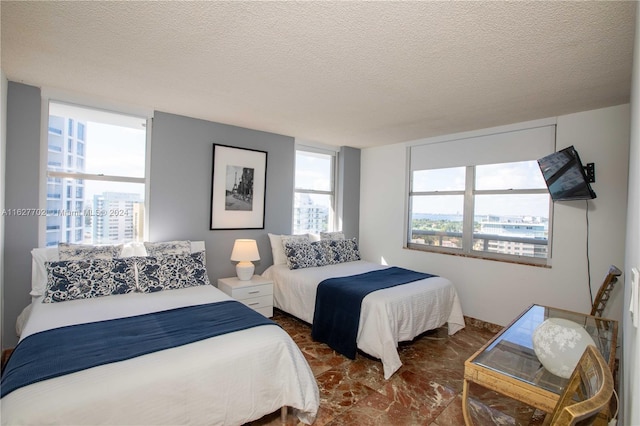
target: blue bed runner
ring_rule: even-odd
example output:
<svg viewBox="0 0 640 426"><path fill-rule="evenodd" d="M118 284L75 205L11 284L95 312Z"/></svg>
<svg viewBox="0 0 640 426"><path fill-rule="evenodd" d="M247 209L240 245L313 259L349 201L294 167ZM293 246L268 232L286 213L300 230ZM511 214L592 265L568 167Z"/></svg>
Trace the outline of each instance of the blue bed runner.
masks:
<svg viewBox="0 0 640 426"><path fill-rule="evenodd" d="M275 323L237 301L223 301L215 303L185 307L124 318L67 326L37 333L27 337L17 345L7 364L0 383L0 398L19 388L33 383L105 364L121 361L150 353L183 345L220 335L253 327Z"/></svg>
<svg viewBox="0 0 640 426"><path fill-rule="evenodd" d="M436 276L397 267L391 267L386 269L372 271L352 276L332 278L322 281L317 288L314 316L312 327L312 336L314 340L325 343L338 352L351 359L355 359L357 349L356 342L360 316L362 299L371 292Z"/></svg>

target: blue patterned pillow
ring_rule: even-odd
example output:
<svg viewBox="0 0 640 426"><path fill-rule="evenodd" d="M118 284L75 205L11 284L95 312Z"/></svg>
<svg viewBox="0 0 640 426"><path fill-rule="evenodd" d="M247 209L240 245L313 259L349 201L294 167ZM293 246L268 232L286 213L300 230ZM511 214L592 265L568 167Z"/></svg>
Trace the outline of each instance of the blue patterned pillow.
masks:
<svg viewBox="0 0 640 426"><path fill-rule="evenodd" d="M112 259L120 256L123 246L124 245L87 245L77 244L59 243L58 248L58 252L59 260L79 260L102 259Z"/></svg>
<svg viewBox="0 0 640 426"><path fill-rule="evenodd" d="M170 255L191 254L191 242L188 240L182 240L180 241L154 242L143 242L148 256L159 256Z"/></svg>
<svg viewBox="0 0 640 426"><path fill-rule="evenodd" d="M320 239L323 240L344 240L345 238L344 233L341 231L337 231L333 232L320 232Z"/></svg>
<svg viewBox="0 0 640 426"><path fill-rule="evenodd" d="M146 293L204 285L210 285L205 265L205 251L189 254L176 254L161 256L152 256L131 258L135 262L138 274L137 291Z"/></svg>
<svg viewBox="0 0 640 426"><path fill-rule="evenodd" d="M355 238L351 239L337 240L324 240L326 253L325 254L327 260L327 264L336 264L361 260L361 259L357 243Z"/></svg>
<svg viewBox="0 0 640 426"><path fill-rule="evenodd" d="M323 241L318 241L316 242L288 242L284 244L285 254L289 269L299 269L311 267L323 266L327 264L325 242Z"/></svg>
<svg viewBox="0 0 640 426"><path fill-rule="evenodd" d="M128 293L135 291L135 271L122 259L90 259L88 260L68 260L45 263L47 271L47 286L44 296L43 303L49 303L91 298Z"/></svg>

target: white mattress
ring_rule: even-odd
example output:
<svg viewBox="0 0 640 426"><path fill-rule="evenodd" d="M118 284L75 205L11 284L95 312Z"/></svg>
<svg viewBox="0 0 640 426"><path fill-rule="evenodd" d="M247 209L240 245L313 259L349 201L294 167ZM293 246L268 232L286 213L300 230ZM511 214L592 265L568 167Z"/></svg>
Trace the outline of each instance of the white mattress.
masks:
<svg viewBox="0 0 640 426"><path fill-rule="evenodd" d="M357 337L357 347L366 353L382 360L385 380L389 378L402 366L397 350L398 342L411 340L423 332L437 328L447 323L449 335L454 334L465 326L461 305L455 288L449 280L441 277L434 277L376 291L366 296L362 302L359 327ZM274 281L274 306L307 322L312 324L315 307L316 289L320 282L328 278L353 275L388 267L364 261L357 261L319 267L291 270L285 265L274 265L267 269L262 275Z"/></svg>
<svg viewBox="0 0 640 426"><path fill-rule="evenodd" d="M239 425L259 418L284 406L292 407L300 420L306 423L313 423L319 404L319 392L313 375L301 352L289 336L280 327L271 325L252 328L149 354L124 361L105 365L33 384L14 391L0 400L3 425L87 424L140 425L162 424L225 425ZM35 332L81 322L91 322L231 299L212 285L146 294L135 293L59 303L33 303L32 311L22 331L21 340Z"/></svg>

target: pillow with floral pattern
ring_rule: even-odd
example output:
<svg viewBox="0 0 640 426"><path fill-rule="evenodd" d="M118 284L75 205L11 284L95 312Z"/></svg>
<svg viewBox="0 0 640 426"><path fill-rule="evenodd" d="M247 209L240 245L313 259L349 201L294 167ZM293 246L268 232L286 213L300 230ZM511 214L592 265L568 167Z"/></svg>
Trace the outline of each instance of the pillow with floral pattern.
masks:
<svg viewBox="0 0 640 426"><path fill-rule="evenodd" d="M58 243L58 252L59 260L78 260L101 259L112 259L120 256L123 246L124 245L86 245L80 244Z"/></svg>
<svg viewBox="0 0 640 426"><path fill-rule="evenodd" d="M45 263L47 274L47 286L44 294L43 303L61 302L78 299L84 299L130 293L136 290L135 272L134 268L122 259L90 259L88 260L65 260Z"/></svg>
<svg viewBox="0 0 640 426"><path fill-rule="evenodd" d="M146 293L204 285L210 285L210 281L208 277L205 265L205 251L186 254L176 254L160 256L152 256L132 258L136 265L138 276L137 287L137 291Z"/></svg>

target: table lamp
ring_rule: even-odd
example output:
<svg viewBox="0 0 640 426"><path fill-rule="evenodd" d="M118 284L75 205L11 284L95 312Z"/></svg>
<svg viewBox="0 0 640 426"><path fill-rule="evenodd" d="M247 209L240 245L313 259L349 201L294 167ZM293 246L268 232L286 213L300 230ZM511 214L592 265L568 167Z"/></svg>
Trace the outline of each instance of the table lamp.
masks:
<svg viewBox="0 0 640 426"><path fill-rule="evenodd" d="M588 345L593 345L597 347L594 341L582 325L570 320L561 318L549 318L544 321L533 331L532 338L533 348L536 355L541 363L549 372L560 377L568 379L578 363L584 351Z"/></svg>
<svg viewBox="0 0 640 426"><path fill-rule="evenodd" d="M247 281L252 278L255 267L252 261L260 260L260 258L257 246L256 241L251 239L237 239L235 241L231 256L231 261L236 261L240 262L236 266L236 273L239 280L243 281Z"/></svg>

